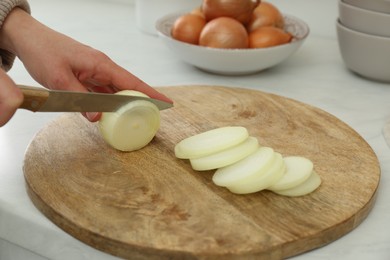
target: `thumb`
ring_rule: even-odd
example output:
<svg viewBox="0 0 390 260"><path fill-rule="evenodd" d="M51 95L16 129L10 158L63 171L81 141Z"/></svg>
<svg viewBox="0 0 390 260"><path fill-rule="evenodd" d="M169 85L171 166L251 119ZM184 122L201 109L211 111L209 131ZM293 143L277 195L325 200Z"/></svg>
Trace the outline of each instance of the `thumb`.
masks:
<svg viewBox="0 0 390 260"><path fill-rule="evenodd" d="M17 109L23 101L23 95L20 89L16 87L15 83L13 81L4 71L0 70L0 127L6 124L12 117Z"/></svg>

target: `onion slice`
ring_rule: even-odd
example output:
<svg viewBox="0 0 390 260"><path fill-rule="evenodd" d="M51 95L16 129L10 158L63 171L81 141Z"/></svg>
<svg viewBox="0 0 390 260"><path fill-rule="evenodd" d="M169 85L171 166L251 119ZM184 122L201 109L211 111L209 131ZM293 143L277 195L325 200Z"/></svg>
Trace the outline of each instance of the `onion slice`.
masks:
<svg viewBox="0 0 390 260"><path fill-rule="evenodd" d="M160 113L157 107L151 102L144 100L138 100L136 101L130 102L120 108L115 112L104 112L99 122L99 129L102 136L105 141L114 148L123 151L132 151L140 149L147 145L153 138L157 132L160 126ZM141 92L130 90L125 90L115 93L118 94L127 95L149 97Z"/></svg>
<svg viewBox="0 0 390 260"><path fill-rule="evenodd" d="M269 170L272 165L275 158L275 153L273 149L269 147L260 147L257 151L243 159L234 164L230 165L226 167L220 168L215 172L212 179L215 184L219 186L227 187L232 186L236 183L240 181L249 180L247 181L253 180L254 176L260 176L264 174Z"/></svg>
<svg viewBox="0 0 390 260"><path fill-rule="evenodd" d="M321 183L321 179L319 175L314 171L312 171L312 173L308 179L304 182L301 184L290 189L275 191L274 192L280 195L293 197L306 195L312 192L317 189L320 185Z"/></svg>
<svg viewBox="0 0 390 260"><path fill-rule="evenodd" d="M224 150L232 147L241 143L246 140L249 136L247 129L243 127L237 126L228 126L226 127L216 128L184 139L177 144L174 149L175 151L175 157L183 159L191 159L203 157L215 153L220 152Z"/></svg>
<svg viewBox="0 0 390 260"><path fill-rule="evenodd" d="M276 191L284 190L292 188L299 185L307 180L310 176L313 170L313 163L308 159L304 157L298 156L291 156L283 158L286 165L286 172L282 178L276 183L268 188L269 190Z"/></svg>
<svg viewBox="0 0 390 260"><path fill-rule="evenodd" d="M282 178L285 172L286 168L283 158L281 154L276 152L275 154L275 158L271 166L268 171L264 172L259 171L249 178L243 179L245 180L238 181L232 185L227 187L231 192L238 194L246 194L258 192L265 189L274 184Z"/></svg>
<svg viewBox="0 0 390 260"><path fill-rule="evenodd" d="M215 169L227 166L237 162L242 159L248 156L254 152L258 149L259 145L257 138L253 137L248 137L244 142L237 145L233 147L211 155L199 158L191 159L190 160L191 165L194 170L202 171L207 170Z"/></svg>

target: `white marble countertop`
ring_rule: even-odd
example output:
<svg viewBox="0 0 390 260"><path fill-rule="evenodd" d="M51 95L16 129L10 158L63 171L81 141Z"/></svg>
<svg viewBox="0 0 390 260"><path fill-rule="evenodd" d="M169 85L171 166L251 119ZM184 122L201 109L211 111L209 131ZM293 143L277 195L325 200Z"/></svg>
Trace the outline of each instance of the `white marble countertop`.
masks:
<svg viewBox="0 0 390 260"><path fill-rule="evenodd" d="M365 221L348 234L326 246L295 257L293 259L342 259L346 260L373 259L390 259L390 150L386 143L382 131L386 121L390 121L390 84L380 83L367 80L353 74L345 68L339 52L335 28L337 16L337 0L303 0L290 1L276 0L272 1L283 11L299 17L308 23L311 29L309 37L300 50L284 63L274 68L254 75L235 77L213 75L205 73L174 58L167 47L156 37L142 33L135 27L134 6L132 1L85 0L81 1L71 0L31 0L33 15L46 24L85 43L103 51L118 63L150 84L156 86L192 84L210 84L250 88L273 93L292 98L318 107L336 116L354 128L372 147L379 159L382 173L376 204ZM33 206L26 193L22 167L25 149L36 133L58 114L33 113L19 110L12 120L4 127L0 128L0 259L116 259L111 256L94 249L75 239L54 225ZM10 74L17 83L36 85L18 60Z"/></svg>

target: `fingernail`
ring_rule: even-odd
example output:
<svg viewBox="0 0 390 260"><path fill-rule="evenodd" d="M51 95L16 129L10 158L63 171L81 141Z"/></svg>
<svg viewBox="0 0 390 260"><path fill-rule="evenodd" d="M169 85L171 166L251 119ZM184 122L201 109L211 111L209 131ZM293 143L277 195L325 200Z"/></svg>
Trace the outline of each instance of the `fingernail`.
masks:
<svg viewBox="0 0 390 260"><path fill-rule="evenodd" d="M100 113L96 112L87 112L86 115L87 119L92 122L94 122L100 119L99 118Z"/></svg>

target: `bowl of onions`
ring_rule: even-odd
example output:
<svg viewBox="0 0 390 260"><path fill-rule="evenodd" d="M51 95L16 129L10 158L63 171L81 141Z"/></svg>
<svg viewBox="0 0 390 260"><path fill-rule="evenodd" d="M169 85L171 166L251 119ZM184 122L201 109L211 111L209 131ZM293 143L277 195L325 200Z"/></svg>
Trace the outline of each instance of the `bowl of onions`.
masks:
<svg viewBox="0 0 390 260"><path fill-rule="evenodd" d="M280 12L278 8L270 3L263 1L241 0L204 0L201 6L185 13L176 13L167 15L159 19L155 25L159 36L168 47L179 59L200 69L212 73L226 75L242 75L254 73L273 67L284 61L299 49L309 34L309 26L299 18Z"/></svg>

